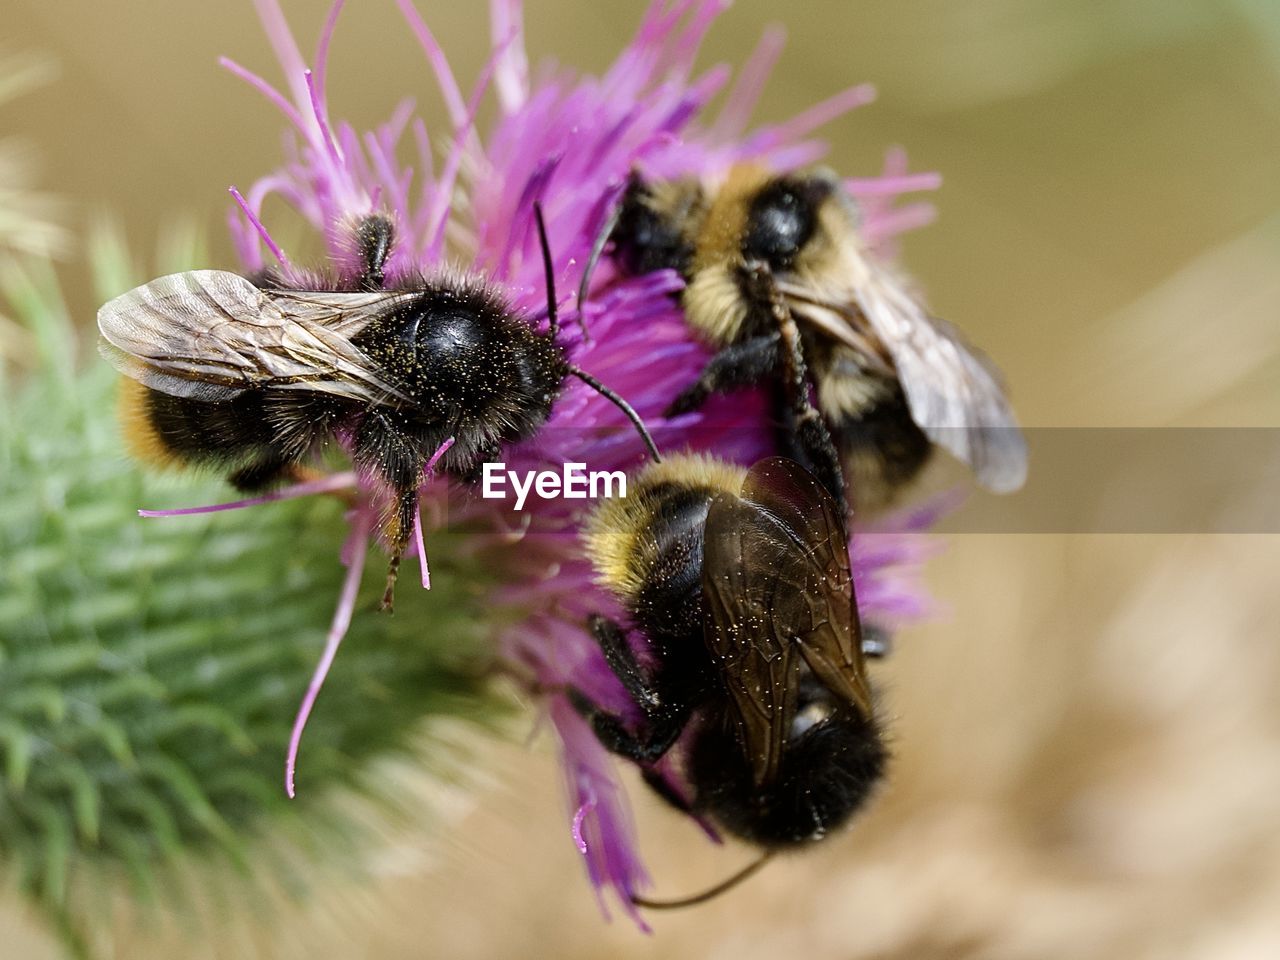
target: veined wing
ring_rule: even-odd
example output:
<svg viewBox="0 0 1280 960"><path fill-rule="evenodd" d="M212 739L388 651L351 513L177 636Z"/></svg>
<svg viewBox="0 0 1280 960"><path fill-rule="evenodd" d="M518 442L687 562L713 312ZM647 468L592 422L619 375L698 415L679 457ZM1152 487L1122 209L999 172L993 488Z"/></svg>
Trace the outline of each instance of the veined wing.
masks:
<svg viewBox="0 0 1280 960"><path fill-rule="evenodd" d="M350 339L375 318L385 315L405 294L386 292L343 293L260 289L238 274L203 270L165 276L113 299L99 310L98 321L107 358L126 374L163 393L209 401L227 399L249 388L304 389L375 402L404 398Z"/></svg>

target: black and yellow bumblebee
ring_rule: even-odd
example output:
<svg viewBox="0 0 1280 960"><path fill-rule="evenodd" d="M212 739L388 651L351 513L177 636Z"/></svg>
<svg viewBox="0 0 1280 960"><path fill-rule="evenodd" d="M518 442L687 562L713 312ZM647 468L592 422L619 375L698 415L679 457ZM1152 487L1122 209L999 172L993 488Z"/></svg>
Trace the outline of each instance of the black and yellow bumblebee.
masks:
<svg viewBox="0 0 1280 960"><path fill-rule="evenodd" d="M637 763L652 787L674 805L704 817L734 835L771 852L810 844L842 826L865 802L886 771L887 753L868 676L844 526L844 510L811 473L789 458L767 458L746 469L705 456L677 455L641 470L625 499L605 501L590 519L584 540L599 581L619 600L629 622L591 617L589 628L642 718L634 727L575 690L571 698L606 748ZM691 795L672 790L653 768L673 748ZM645 639L632 646L632 631Z"/></svg>
<svg viewBox="0 0 1280 960"><path fill-rule="evenodd" d="M230 272L201 270L162 277L111 300L97 314L105 354L129 378L122 402L130 445L143 459L170 465L209 465L228 470L230 483L244 490L262 489L296 476L303 463L340 438L358 470L385 481L394 495L381 527L392 552L382 607L390 607L398 565L409 540L425 462L452 439L439 468L454 480L473 482L483 462L498 459L501 446L529 439L547 419L568 375L578 377L616 403L639 430L654 457L657 453L640 419L624 400L569 362L560 343L550 256L540 209L535 211L546 271L548 328L543 332L490 285L460 273L409 277L388 286L383 272L394 243L393 223L383 215L370 216L356 224L354 235L363 266L360 275L345 283L322 277L287 283L271 272L250 279Z"/></svg>
<svg viewBox="0 0 1280 960"><path fill-rule="evenodd" d="M687 324L716 352L698 379L670 404L669 416L697 409L711 394L776 380L785 366L800 363L779 324L780 311L798 320L800 345L819 408L847 472L852 499L859 508L881 507L920 472L937 443L971 466L981 484L999 493L1018 489L1026 475L1026 445L994 368L951 327L930 314L905 276L876 257L861 233L858 207L835 175L825 170L779 175L742 163L714 182L702 179L648 180L634 172L593 250L592 266L610 240L613 259L624 273L639 274L666 268L677 271L687 283L680 297ZM783 449L803 459L813 456L810 443ZM579 297L585 296L592 271L588 266Z"/></svg>

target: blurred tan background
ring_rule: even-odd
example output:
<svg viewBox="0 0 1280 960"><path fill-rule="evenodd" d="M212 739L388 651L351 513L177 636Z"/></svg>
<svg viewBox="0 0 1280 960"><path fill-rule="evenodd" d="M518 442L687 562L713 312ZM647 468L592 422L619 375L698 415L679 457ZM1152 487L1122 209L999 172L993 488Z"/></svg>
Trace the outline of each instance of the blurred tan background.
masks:
<svg viewBox="0 0 1280 960"><path fill-rule="evenodd" d="M452 833L394 837L372 887L334 886L310 903L212 940L144 931L127 935L119 956L497 957L1138 958L1254 959L1280 954L1280 537L1187 535L952 535L929 580L950 608L940 621L903 633L893 660L876 669L894 720L894 779L873 811L848 834L768 870L735 893L701 909L654 918L655 937L601 921L565 827L558 772L544 736L532 748L487 746L477 760L488 787L451 802ZM905 258L940 313L960 323L1005 369L1024 423L1036 426L1280 426L1280 7L1271 0L968 0L810 0L802 5L740 0L711 35L705 60L741 60L766 24L783 19L791 38L757 119L779 119L854 81L876 82L881 100L828 130L834 165L856 176L876 172L885 146L906 145L914 168L942 171L938 223L906 239ZM256 94L215 66L224 52L274 80L273 62L247 0L124 5L0 0L6 50L48 53L60 70L57 80L4 110L0 124L39 146L44 185L70 199L74 226L102 207L121 214L137 249L151 250L166 223L186 214L211 228L213 266L232 263L222 227L228 184L246 185L278 161L281 121ZM334 114L366 126L381 121L405 92L439 118L428 73L390 0L350 0L334 44L330 86ZM593 69L606 65L640 14L641 1L528 0L530 54ZM640 832L661 894L691 891L737 868L747 852L712 848L637 788ZM480 5L419 2L461 76L473 76L488 42ZM12 903L0 913L3 957L54 956L41 930ZM314 41L327 3L285 3L305 50ZM86 284L71 290L88 326L95 306ZM1240 502L1278 493L1241 484ZM1082 463L1078 481L1086 485L1102 465Z"/></svg>

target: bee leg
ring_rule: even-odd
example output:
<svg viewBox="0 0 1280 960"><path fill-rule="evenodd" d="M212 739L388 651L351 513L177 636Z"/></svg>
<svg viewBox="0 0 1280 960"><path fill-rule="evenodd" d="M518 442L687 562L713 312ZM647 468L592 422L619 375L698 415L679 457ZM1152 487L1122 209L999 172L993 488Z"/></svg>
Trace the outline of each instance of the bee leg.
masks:
<svg viewBox="0 0 1280 960"><path fill-rule="evenodd" d="M767 304L778 327L780 338L779 354L783 373L782 384L785 399L790 407L791 425L799 448L808 461L805 465L839 504L845 504L845 482L839 454L825 422L811 401L808 371L803 351L799 329L789 308L777 290L769 267L762 263L756 263L746 268L746 280L754 296Z"/></svg>
<svg viewBox="0 0 1280 960"><path fill-rule="evenodd" d="M702 406L711 394L729 392L735 389L752 386L769 378L778 368L782 335L776 332L743 341L723 348L707 363L697 381L681 392L663 413L668 418L695 410Z"/></svg>
<svg viewBox="0 0 1280 960"><path fill-rule="evenodd" d="M844 504L846 487L839 457L827 427L816 409L806 402L807 410L795 418L795 434L799 447L808 461L806 465L838 504Z"/></svg>
<svg viewBox="0 0 1280 960"><path fill-rule="evenodd" d="M662 702L637 659L628 641L626 631L615 622L595 613L588 619L588 627L599 646L612 672L620 680L627 692L647 715L660 708Z"/></svg>
<svg viewBox="0 0 1280 960"><path fill-rule="evenodd" d="M380 604L380 609L389 613L393 612L394 592L402 559L410 538L418 503L418 489L414 487L400 490L388 526L389 539L391 544L391 555L389 559L385 588Z"/></svg>
<svg viewBox="0 0 1280 960"><path fill-rule="evenodd" d="M668 751L683 730L688 718L688 710L665 703L631 649L624 629L615 622L599 615L593 615L588 622L589 629L599 645L608 665L644 716L639 733L628 731L619 717L604 710L579 690L571 687L567 692L571 703L580 714L590 722L598 740L610 751L642 764L652 764Z"/></svg>
<svg viewBox="0 0 1280 960"><path fill-rule="evenodd" d="M391 612L395 585L401 560L412 535L414 518L418 505L417 497L424 458L422 438L408 429L403 419L396 411L374 406L364 413L352 442L352 458L357 470L382 477L397 496L383 520L383 533L391 549L386 588L381 603L381 609Z"/></svg>
<svg viewBox="0 0 1280 960"><path fill-rule="evenodd" d="M571 687L566 692L571 704L580 715L590 723L597 739L609 751L642 765L650 765L658 761L671 747L683 731L688 719L686 710L666 710L646 717L640 733L633 733L626 729L620 717L606 711L579 690Z"/></svg>
<svg viewBox="0 0 1280 960"><path fill-rule="evenodd" d="M355 235L357 248L361 259L362 271L357 280L358 289L366 291L375 291L385 288L385 265L394 244L394 225L388 217L380 214L375 214L366 217L357 224Z"/></svg>
<svg viewBox="0 0 1280 960"><path fill-rule="evenodd" d="M403 554L403 548L396 548L393 552L389 560L384 593L379 604L380 611L394 614L394 593Z"/></svg>

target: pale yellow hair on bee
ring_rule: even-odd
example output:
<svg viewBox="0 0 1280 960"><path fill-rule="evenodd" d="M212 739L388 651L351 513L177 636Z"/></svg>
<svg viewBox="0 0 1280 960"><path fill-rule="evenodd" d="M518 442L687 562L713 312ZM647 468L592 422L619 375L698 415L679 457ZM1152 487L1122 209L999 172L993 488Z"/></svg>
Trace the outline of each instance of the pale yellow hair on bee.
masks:
<svg viewBox="0 0 1280 960"><path fill-rule="evenodd" d="M584 536L587 555L593 564L598 581L622 599L634 597L639 592L655 556L657 545L648 534L649 528L662 506L665 488L675 486L683 490L704 490L711 494L723 492L736 496L740 493L746 474L745 468L704 454L677 454L646 467L629 486L627 497L603 501L588 520Z"/></svg>
<svg viewBox="0 0 1280 960"><path fill-rule="evenodd" d="M148 398L151 391L144 384L127 377L122 377L119 382L117 406L118 416L125 445L131 456L140 461L156 467L172 469L183 465L183 461L165 443L156 430L149 409Z"/></svg>
<svg viewBox="0 0 1280 960"><path fill-rule="evenodd" d="M739 340L749 307L741 291L737 272L742 263L741 246L748 219L750 201L771 178L767 170L757 165L743 163L731 167L720 184L707 184L706 195L711 198L696 235L691 279L682 297L687 322L704 340L715 346L724 346Z"/></svg>

